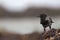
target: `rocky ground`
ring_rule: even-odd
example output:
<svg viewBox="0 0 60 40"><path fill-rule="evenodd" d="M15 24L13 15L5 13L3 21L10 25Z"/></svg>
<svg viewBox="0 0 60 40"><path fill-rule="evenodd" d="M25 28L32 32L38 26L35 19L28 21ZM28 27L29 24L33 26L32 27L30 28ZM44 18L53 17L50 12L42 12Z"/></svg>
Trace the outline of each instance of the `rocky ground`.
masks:
<svg viewBox="0 0 60 40"><path fill-rule="evenodd" d="M42 36L43 40L60 40L60 29L51 29L51 30L42 34Z"/></svg>
<svg viewBox="0 0 60 40"><path fill-rule="evenodd" d="M0 40L60 40L60 29L52 29L49 31L41 33L43 34L35 33L23 35L15 34L1 33L0 34Z"/></svg>

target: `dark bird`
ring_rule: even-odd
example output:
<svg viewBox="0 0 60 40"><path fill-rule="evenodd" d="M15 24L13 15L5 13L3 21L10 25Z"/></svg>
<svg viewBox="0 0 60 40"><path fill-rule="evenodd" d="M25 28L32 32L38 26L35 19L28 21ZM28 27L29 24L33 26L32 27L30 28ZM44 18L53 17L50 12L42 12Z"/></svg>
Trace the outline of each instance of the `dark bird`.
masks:
<svg viewBox="0 0 60 40"><path fill-rule="evenodd" d="M53 22L54 23L51 18L52 17L50 17L45 14L40 14L40 17L39 15L41 22L40 20L40 25L41 23L44 29L45 32L47 30L44 28L49 27L51 30L51 26Z"/></svg>

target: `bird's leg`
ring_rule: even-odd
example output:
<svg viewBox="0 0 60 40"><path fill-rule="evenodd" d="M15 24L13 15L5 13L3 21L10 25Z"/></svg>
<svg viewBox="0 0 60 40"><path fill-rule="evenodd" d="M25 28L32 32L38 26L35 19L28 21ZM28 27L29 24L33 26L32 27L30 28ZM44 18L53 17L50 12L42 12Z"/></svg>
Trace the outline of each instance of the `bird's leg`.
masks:
<svg viewBox="0 0 60 40"><path fill-rule="evenodd" d="M51 29L51 25L49 25L50 30Z"/></svg>
<svg viewBox="0 0 60 40"><path fill-rule="evenodd" d="M46 30L44 26L44 28L44 33Z"/></svg>
<svg viewBox="0 0 60 40"><path fill-rule="evenodd" d="M46 26L44 25L43 24L44 32L46 32Z"/></svg>

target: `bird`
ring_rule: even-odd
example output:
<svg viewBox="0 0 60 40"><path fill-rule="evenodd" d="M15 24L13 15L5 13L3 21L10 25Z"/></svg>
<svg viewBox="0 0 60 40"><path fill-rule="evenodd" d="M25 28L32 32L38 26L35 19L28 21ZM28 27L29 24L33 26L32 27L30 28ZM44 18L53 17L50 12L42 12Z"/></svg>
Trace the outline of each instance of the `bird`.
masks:
<svg viewBox="0 0 60 40"><path fill-rule="evenodd" d="M51 17L44 13L41 14L37 17L40 17L40 25L41 23L44 29L44 33L46 31L46 27L49 27L51 30L51 26L53 22L54 23Z"/></svg>

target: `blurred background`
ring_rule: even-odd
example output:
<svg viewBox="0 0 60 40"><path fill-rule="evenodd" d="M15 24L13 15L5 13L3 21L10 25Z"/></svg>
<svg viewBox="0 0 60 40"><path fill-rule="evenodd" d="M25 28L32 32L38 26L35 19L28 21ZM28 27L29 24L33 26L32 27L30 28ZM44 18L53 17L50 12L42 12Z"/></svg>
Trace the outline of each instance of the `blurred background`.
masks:
<svg viewBox="0 0 60 40"><path fill-rule="evenodd" d="M55 23L52 24L52 28L54 28L59 29L60 27L60 0L0 0L0 28L1 32L4 31L11 32L12 33L25 34L29 34L35 32L39 32L40 33L44 31L42 25L40 23L40 19L41 18L37 17L38 16L42 13L47 13L48 16L52 16L51 17ZM49 30L49 28L46 29Z"/></svg>

